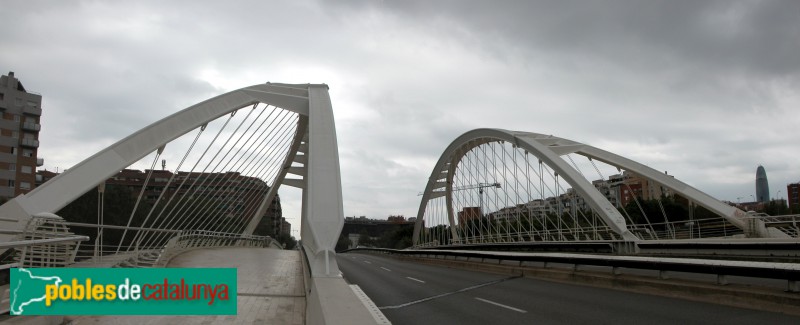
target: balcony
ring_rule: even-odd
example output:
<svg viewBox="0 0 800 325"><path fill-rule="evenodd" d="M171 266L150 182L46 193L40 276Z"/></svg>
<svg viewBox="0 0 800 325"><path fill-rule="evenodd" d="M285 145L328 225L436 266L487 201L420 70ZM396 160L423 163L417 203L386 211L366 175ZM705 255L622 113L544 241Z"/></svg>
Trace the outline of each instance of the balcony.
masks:
<svg viewBox="0 0 800 325"><path fill-rule="evenodd" d="M28 114L37 116L41 116L42 112L42 110L43 109L32 106L27 106L23 107L23 114Z"/></svg>
<svg viewBox="0 0 800 325"><path fill-rule="evenodd" d="M24 139L21 139L21 145L23 146L37 148L39 145L39 141L35 139L26 138L22 138Z"/></svg>
<svg viewBox="0 0 800 325"><path fill-rule="evenodd" d="M43 158L37 158L36 161L36 166L39 167L40 167L44 165L44 161Z"/></svg>
<svg viewBox="0 0 800 325"><path fill-rule="evenodd" d="M29 122L25 122L24 124L23 122L22 128L23 130L32 131L40 131L41 125L36 123Z"/></svg>

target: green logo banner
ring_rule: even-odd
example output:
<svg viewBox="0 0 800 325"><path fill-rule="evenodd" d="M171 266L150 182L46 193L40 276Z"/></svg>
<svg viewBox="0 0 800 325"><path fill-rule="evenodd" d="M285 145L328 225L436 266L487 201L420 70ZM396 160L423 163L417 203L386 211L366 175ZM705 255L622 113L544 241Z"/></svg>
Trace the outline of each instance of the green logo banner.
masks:
<svg viewBox="0 0 800 325"><path fill-rule="evenodd" d="M235 268L12 268L10 272L10 311L12 315L237 315L237 274Z"/></svg>

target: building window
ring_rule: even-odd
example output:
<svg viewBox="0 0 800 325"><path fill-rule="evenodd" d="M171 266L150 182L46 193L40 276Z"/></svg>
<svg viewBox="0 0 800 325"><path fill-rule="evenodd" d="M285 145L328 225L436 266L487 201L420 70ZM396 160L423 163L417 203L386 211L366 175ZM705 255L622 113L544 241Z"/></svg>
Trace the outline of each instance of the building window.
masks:
<svg viewBox="0 0 800 325"><path fill-rule="evenodd" d="M31 174L32 172L32 167L30 166L22 166L22 170L21 168L22 173Z"/></svg>
<svg viewBox="0 0 800 325"><path fill-rule="evenodd" d="M35 108L37 107L36 103L32 101L28 101L27 104L30 107Z"/></svg>
<svg viewBox="0 0 800 325"><path fill-rule="evenodd" d="M8 180L8 187L9 187L13 188L15 185L15 180Z"/></svg>
<svg viewBox="0 0 800 325"><path fill-rule="evenodd" d="M15 106L23 106L23 100L20 98L15 98Z"/></svg>
<svg viewBox="0 0 800 325"><path fill-rule="evenodd" d="M16 155L17 153L16 147L13 147L12 145L10 153L13 155Z"/></svg>
<svg viewBox="0 0 800 325"><path fill-rule="evenodd" d="M19 132L17 131L12 131L12 138L19 138Z"/></svg>
<svg viewBox="0 0 800 325"><path fill-rule="evenodd" d="M9 165L8 170L13 171L17 170L16 169L16 164L14 163L9 163Z"/></svg>
<svg viewBox="0 0 800 325"><path fill-rule="evenodd" d="M30 149L23 149L22 155L25 157L33 157L34 153L34 151Z"/></svg>
<svg viewBox="0 0 800 325"><path fill-rule="evenodd" d="M3 100L4 98L4 93L0 93L0 100Z"/></svg>
<svg viewBox="0 0 800 325"><path fill-rule="evenodd" d="M13 115L13 119L15 122L19 122L20 120L20 116L18 115Z"/></svg>
<svg viewBox="0 0 800 325"><path fill-rule="evenodd" d="M20 189L26 189L26 190L31 188L31 184L28 182L21 182L20 185Z"/></svg>

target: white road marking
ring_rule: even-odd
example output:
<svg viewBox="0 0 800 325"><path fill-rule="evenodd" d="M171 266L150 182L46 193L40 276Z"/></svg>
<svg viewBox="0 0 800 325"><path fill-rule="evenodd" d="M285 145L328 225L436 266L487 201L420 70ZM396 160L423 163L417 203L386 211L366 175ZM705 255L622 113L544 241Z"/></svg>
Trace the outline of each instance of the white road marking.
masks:
<svg viewBox="0 0 800 325"><path fill-rule="evenodd" d="M387 268L383 267L381 267L381 269L391 272L391 270Z"/></svg>
<svg viewBox="0 0 800 325"><path fill-rule="evenodd" d="M521 313L527 313L527 311L509 306L481 298L475 297L475 299L483 302L491 304L508 309Z"/></svg>
<svg viewBox="0 0 800 325"><path fill-rule="evenodd" d="M373 264L369 261L365 260L364 262L368 264Z"/></svg>
<svg viewBox="0 0 800 325"><path fill-rule="evenodd" d="M425 283L425 281L410 277L405 277L408 279L422 283Z"/></svg>

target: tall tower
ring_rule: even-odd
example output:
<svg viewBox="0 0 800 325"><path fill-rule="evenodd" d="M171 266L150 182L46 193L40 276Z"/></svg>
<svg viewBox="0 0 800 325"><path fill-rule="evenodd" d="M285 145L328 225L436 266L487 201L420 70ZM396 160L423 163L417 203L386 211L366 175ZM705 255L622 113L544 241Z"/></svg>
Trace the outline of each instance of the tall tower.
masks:
<svg viewBox="0 0 800 325"><path fill-rule="evenodd" d="M756 201L759 202L768 203L770 198L769 193L769 189L767 177L766 172L763 166L759 165L756 172Z"/></svg>
<svg viewBox="0 0 800 325"><path fill-rule="evenodd" d="M37 156L39 144L40 117L42 113L41 103L42 95L27 91L20 81L15 77L13 71L0 77L0 197L12 198L18 195L27 193L36 186L36 167L42 166L43 160Z"/></svg>

